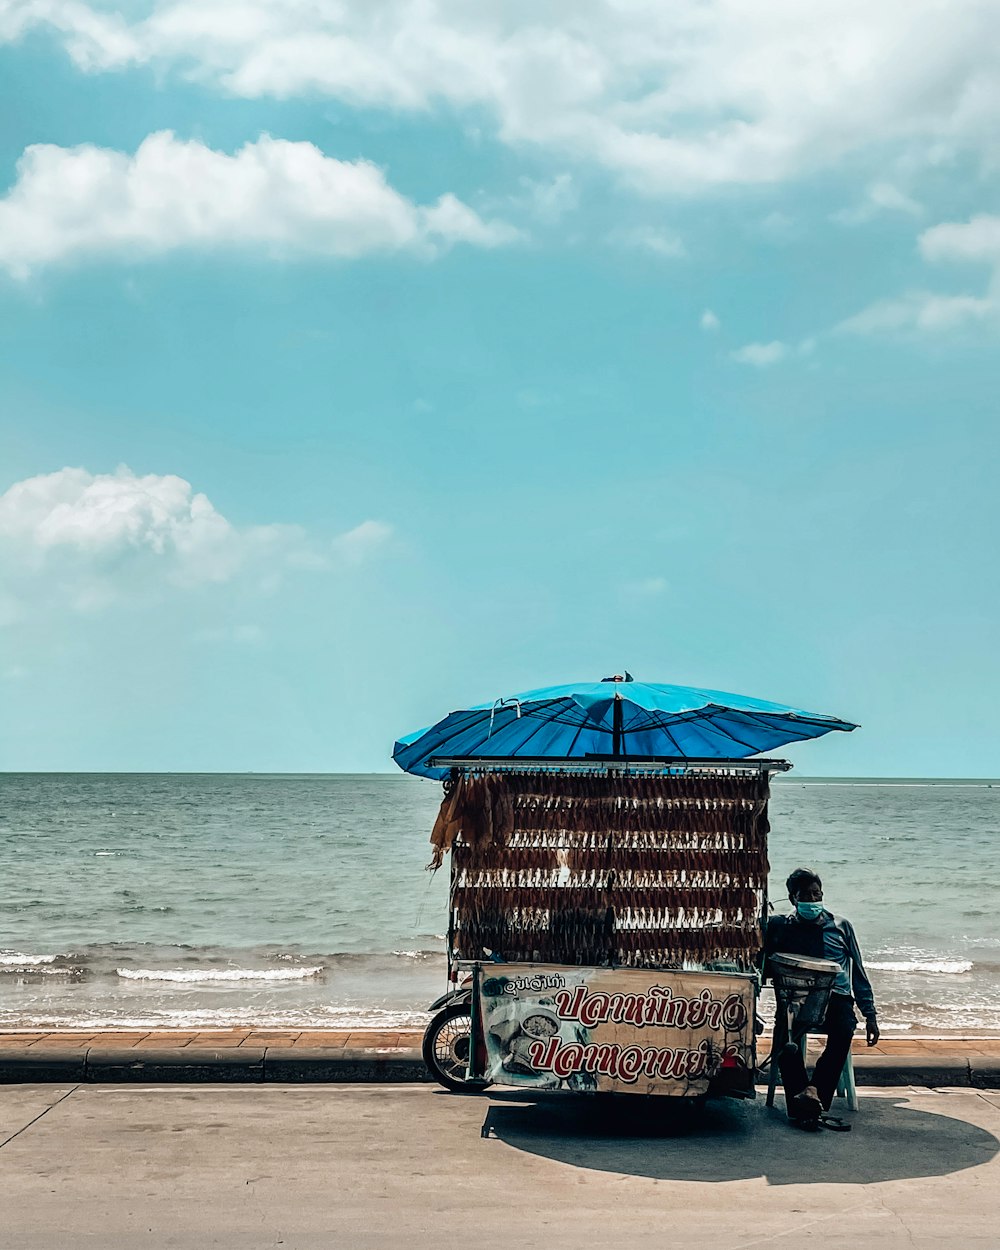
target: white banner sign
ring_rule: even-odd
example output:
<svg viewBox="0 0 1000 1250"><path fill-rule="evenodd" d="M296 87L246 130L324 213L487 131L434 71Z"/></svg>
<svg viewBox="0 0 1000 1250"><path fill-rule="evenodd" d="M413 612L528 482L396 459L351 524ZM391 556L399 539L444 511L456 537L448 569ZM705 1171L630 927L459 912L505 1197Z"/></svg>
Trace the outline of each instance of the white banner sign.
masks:
<svg viewBox="0 0 1000 1250"><path fill-rule="evenodd" d="M752 1069L754 981L747 975L705 972L665 972L516 964L485 965L480 972L480 992L487 1058L487 1078L497 1083L545 1089L695 1096L706 1092L710 1080L725 1068Z"/></svg>

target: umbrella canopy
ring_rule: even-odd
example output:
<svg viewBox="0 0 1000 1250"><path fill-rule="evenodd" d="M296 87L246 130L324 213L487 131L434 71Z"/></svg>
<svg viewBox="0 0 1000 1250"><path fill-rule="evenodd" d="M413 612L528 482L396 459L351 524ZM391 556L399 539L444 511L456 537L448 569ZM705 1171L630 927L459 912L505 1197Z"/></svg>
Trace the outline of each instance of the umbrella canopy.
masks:
<svg viewBox="0 0 1000 1250"><path fill-rule="evenodd" d="M438 758L485 759L581 759L591 756L678 759L743 759L791 742L818 737L833 730L850 731L858 726L835 718L745 696L698 688L635 681L627 674L595 682L541 688L451 713L433 725L396 741L392 757L401 769L423 777L444 778L449 768L430 764Z"/></svg>

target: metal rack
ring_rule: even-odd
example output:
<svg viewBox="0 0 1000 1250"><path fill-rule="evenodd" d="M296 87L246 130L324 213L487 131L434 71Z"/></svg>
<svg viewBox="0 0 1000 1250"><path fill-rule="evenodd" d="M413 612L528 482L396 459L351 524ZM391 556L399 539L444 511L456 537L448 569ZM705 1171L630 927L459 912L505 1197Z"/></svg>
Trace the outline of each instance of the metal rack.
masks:
<svg viewBox="0 0 1000 1250"><path fill-rule="evenodd" d="M584 757L564 758L542 757L433 757L428 764L435 768L451 768L461 772L503 772L546 771L584 774L649 775L733 775L741 773L769 774L789 771L793 766L788 761L768 758L734 759L671 757L627 757L607 755L589 755Z"/></svg>

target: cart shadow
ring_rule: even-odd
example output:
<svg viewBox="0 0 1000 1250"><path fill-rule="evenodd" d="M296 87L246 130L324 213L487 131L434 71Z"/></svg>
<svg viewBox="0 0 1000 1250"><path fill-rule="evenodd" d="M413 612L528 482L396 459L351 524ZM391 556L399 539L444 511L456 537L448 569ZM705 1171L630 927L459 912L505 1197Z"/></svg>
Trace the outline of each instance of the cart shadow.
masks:
<svg viewBox="0 0 1000 1250"><path fill-rule="evenodd" d="M713 1102L701 1109L667 1106L662 1101L608 1100L557 1095L550 1098L492 1093L482 1132L525 1152L588 1169L676 1181L722 1182L763 1177L772 1185L812 1183L860 1184L943 1175L986 1163L1000 1151L1000 1142L992 1133L946 1114L919 1110L907 1105L906 1097L863 1099L859 1114L844 1113L843 1120L854 1125L852 1133L803 1133L790 1127L782 1110L765 1108L761 1103Z"/></svg>

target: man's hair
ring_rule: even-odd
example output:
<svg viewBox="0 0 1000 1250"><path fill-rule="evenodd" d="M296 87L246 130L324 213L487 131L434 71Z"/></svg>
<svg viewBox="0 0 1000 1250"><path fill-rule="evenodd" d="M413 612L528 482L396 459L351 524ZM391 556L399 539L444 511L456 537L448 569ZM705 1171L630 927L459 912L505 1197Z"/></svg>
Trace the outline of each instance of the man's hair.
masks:
<svg viewBox="0 0 1000 1250"><path fill-rule="evenodd" d="M795 897L805 888L815 883L822 889L822 882L820 876L812 869L801 867L792 872L785 882L788 896Z"/></svg>

